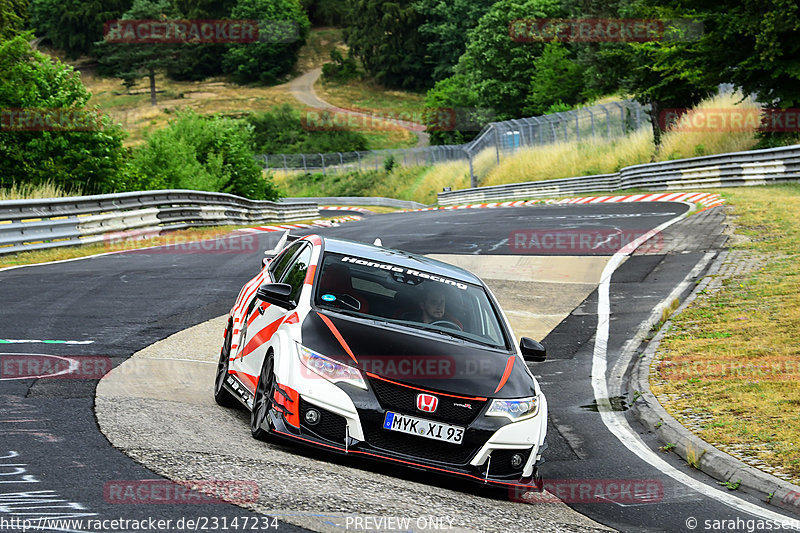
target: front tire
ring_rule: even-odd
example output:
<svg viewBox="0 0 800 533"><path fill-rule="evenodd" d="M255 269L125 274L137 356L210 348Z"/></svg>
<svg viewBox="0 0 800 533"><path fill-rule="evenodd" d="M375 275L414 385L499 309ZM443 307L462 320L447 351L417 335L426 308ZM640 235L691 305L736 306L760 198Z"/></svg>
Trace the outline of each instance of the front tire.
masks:
<svg viewBox="0 0 800 533"><path fill-rule="evenodd" d="M269 439L269 431L263 428L263 424L268 423L268 416L271 405L271 399L274 389L275 384L274 363L274 354L269 351L264 361L254 397L253 406L251 413L251 433L254 438L265 441Z"/></svg>
<svg viewBox="0 0 800 533"><path fill-rule="evenodd" d="M230 354L232 339L232 328L229 323L227 330L225 340L221 349L214 385L214 398L217 404L224 407L235 407L239 406L239 402L231 392L225 388L224 384L228 375Z"/></svg>

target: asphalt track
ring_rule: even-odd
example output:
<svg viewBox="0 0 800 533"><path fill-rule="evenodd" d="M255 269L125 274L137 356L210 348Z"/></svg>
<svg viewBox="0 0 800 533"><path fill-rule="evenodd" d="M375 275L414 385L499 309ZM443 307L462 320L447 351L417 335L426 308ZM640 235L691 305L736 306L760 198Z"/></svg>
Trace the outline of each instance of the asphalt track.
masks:
<svg viewBox="0 0 800 533"><path fill-rule="evenodd" d="M84 260L0 271L0 339L32 341L91 341L90 345L41 342L2 343L2 353L100 357L117 366L135 352L183 329L226 313L241 286L257 270L262 250L269 246L275 235L259 235L256 243L247 240L240 253L211 253L182 247L103 256ZM97 379L17 379L5 355L0 387L3 408L0 417L0 498L12 492L34 491L25 505L9 505L0 499L0 531L20 531L3 525L2 518L68 515L112 519L227 517L255 518L254 514L231 505L215 503L121 505L108 493L115 481L153 479L159 477L112 447L98 430L92 406ZM593 406L595 399L591 384L592 342L597 323L597 296L595 291L546 337L550 361L533 366L550 404L551 419L544 475L549 480L566 480L562 487L581 480L641 480L662 487L649 502L573 497L570 506L601 523L625 531L703 531L705 520L747 520L756 518L707 496L719 486L666 454L662 456L676 468L706 484L708 491L698 492L668 477L629 451L605 426ZM426 254L489 255L520 255L520 249L509 246L516 231L587 231L598 228L639 234L687 210L683 204L654 203L575 206L556 206L387 214L317 232L369 242L380 236L384 245ZM629 258L611 278L611 321L607 363L611 371L624 345L653 308L687 275L707 252L719 246L719 217L698 215L667 229L661 248ZM615 250L601 247L595 250L558 250L559 256L611 255ZM690 516L699 521L696 530L686 527ZM438 480L432 481L453 491L459 488ZM614 399L621 408L632 398ZM332 460L331 468L349 468Z"/></svg>

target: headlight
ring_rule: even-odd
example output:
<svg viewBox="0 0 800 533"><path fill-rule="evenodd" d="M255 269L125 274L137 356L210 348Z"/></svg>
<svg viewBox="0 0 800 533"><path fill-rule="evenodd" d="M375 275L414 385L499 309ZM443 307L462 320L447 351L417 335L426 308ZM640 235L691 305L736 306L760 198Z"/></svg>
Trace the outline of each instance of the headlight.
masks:
<svg viewBox="0 0 800 533"><path fill-rule="evenodd" d="M509 400L499 399L493 400L485 416L504 416L508 418L512 421L517 421L535 416L538 411L538 397L528 397L530 398L514 399Z"/></svg>
<svg viewBox="0 0 800 533"><path fill-rule="evenodd" d="M366 384L359 370L317 353L299 344L298 345L298 353L300 360L304 366L316 374L334 383L343 382L349 383L362 389L367 390Z"/></svg>

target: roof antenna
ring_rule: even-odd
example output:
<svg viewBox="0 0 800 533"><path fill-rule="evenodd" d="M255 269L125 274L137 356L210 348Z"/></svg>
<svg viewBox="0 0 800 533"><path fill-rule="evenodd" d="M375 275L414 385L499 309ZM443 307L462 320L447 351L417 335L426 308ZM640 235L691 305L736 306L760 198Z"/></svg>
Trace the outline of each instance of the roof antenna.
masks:
<svg viewBox="0 0 800 533"><path fill-rule="evenodd" d="M374 247L375 246L383 247L382 242L380 238L376 238L374 242L373 243Z"/></svg>

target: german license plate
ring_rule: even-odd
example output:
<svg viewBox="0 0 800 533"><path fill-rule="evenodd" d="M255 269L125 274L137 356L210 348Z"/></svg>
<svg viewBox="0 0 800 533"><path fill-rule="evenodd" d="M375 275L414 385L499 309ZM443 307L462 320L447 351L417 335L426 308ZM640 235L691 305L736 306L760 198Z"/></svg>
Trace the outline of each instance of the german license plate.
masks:
<svg viewBox="0 0 800 533"><path fill-rule="evenodd" d="M426 420L402 414L387 411L383 425L384 429L415 435L423 437L457 444L461 444L464 434L464 428L438 422Z"/></svg>

